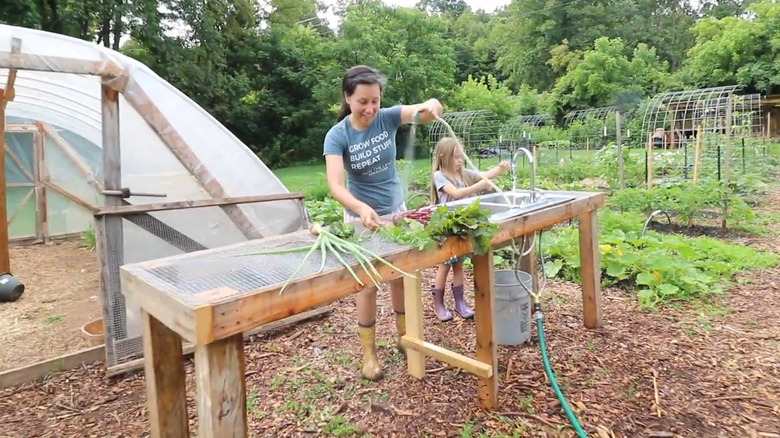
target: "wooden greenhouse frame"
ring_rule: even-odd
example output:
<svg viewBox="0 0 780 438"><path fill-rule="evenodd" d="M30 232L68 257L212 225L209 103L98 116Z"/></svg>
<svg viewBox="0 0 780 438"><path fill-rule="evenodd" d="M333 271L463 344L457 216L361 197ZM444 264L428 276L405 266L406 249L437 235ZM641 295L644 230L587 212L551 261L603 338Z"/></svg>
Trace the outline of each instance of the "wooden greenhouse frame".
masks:
<svg viewBox="0 0 780 438"><path fill-rule="evenodd" d="M104 347L107 365L114 361L113 342L122 337L122 327L115 329L107 323L117 314L124 320L126 310L124 298L119 287L119 267L123 265L123 219L131 222L140 217L166 231L167 235L153 234L162 239L182 238L181 233L170 237L177 232L148 213L149 212L213 206L219 207L247 239L255 239L264 237L238 204L291 200L299 203L302 217L306 214L301 193L285 193L266 196L229 197L225 188L211 171L209 163L200 160L187 142L149 96L139 83L129 80L130 73L114 60L102 54L103 59L97 61L23 53L23 39L12 37L11 51L0 51L0 68L9 70L7 83L0 91L0 132L5 132L5 107L15 97L14 84L19 71L35 71L100 77L101 84L102 182L95 176L51 126L41 122L23 127L16 124L9 125L9 130L34 129L39 133L38 142L42 142L42 135L50 136L58 147L72 160L99 189L103 196L103 206L93 205L55 185L49 184L45 175L37 179L41 185L56 191L94 213L98 257L99 283L103 295ZM146 123L176 158L212 199L151 204L131 205L125 200L130 189L122 186L119 103L119 94L123 95L126 101ZM94 360L99 351L96 347L47 361L0 373L0 387L34 379L65 363L71 366L79 366L79 356L86 361ZM7 225L0 227L0 271L11 273L8 229ZM5 169L5 154L0 154L0 220L8 224ZM108 374L116 374L144 366L142 361L132 360L126 363L108 367ZM5 135L0 137L0 147L5 150ZM153 232L147 224L146 231ZM38 202L46 202L39 197Z"/></svg>

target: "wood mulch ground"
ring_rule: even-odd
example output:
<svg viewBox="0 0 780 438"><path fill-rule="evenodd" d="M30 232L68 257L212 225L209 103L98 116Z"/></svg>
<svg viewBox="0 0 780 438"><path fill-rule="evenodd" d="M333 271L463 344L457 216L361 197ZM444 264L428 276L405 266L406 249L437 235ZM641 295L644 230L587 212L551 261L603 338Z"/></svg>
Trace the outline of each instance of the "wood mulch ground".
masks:
<svg viewBox="0 0 780 438"><path fill-rule="evenodd" d="M604 326L597 330L583 329L581 297L577 284L550 281L545 302L545 330L552 365L562 389L590 437L780 437L780 266L740 276L728 294L693 304L683 304L651 312L637 310L633 295L620 289L603 290ZM354 301L348 298L327 316L258 336L246 342L248 414L252 437L304 436L478 436L575 437L545 374L535 330L529 344L515 347L499 346L500 410L490 413L479 410L476 403L477 378L428 359L428 376L420 381L409 376L402 357L395 348L395 326L387 293L380 294L378 336L386 377L376 384L359 378L360 357ZM105 377L101 363L0 391L0 437L143 437L149 434L143 373L137 372L110 379ZM425 313L427 341L474 356L474 322L458 319L440 324L429 307ZM193 435L197 426L192 365L188 360L188 397ZM755 237L740 242L778 251L778 238ZM777 193L766 204L780 212ZM425 271L428 285L433 271Z"/></svg>

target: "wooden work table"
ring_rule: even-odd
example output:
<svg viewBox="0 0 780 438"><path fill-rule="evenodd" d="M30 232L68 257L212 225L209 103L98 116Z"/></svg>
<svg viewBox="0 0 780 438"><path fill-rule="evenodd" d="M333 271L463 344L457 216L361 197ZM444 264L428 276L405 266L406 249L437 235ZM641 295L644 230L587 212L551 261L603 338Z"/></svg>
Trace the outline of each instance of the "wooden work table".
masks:
<svg viewBox="0 0 780 438"><path fill-rule="evenodd" d="M182 339L195 344L196 400L200 438L247 437L247 425L243 334L262 325L329 303L357 292L362 288L342 265L330 264L322 273L316 273L320 261L309 260L310 265L317 265L310 274L300 274L279 294L281 287L303 258L303 253L275 257L275 264L260 263L255 256L243 256L249 253L283 247L290 248L311 244L314 238L308 230L123 266L120 270L123 293L142 308L145 373L152 437L189 437ZM473 253L471 242L451 237L441 247L424 251L384 242L375 237L364 244L398 268L416 276L404 276L407 332L401 341L407 346L408 373L418 378L425 378L425 357L432 357L468 371L479 378L477 399L481 407L490 410L498 408L497 359L494 329L493 251L473 257L475 294L476 360L426 342L423 338L423 299L420 270L434 266L452 257ZM570 201L540 209L502 222L492 241L494 249L508 245L514 239L571 219L579 219L584 326L597 329L601 324L600 260L598 245L597 209L605 205L605 194L588 192L553 192L572 197ZM398 278L400 274L384 264L374 263L384 279ZM355 269L366 285L371 282L360 269Z"/></svg>

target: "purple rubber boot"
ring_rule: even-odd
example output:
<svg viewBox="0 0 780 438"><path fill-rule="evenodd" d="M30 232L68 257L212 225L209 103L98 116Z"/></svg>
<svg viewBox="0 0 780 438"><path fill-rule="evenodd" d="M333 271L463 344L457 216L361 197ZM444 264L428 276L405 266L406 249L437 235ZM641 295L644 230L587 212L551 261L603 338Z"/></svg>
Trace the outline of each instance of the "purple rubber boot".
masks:
<svg viewBox="0 0 780 438"><path fill-rule="evenodd" d="M452 284L452 289L455 302L455 309L462 318L467 319L474 317L474 310L467 306L464 300L464 289L463 285L456 286Z"/></svg>
<svg viewBox="0 0 780 438"><path fill-rule="evenodd" d="M444 290L442 289L431 288L434 304L434 312L440 321L448 321L452 320L453 316L451 312L445 307L444 302Z"/></svg>

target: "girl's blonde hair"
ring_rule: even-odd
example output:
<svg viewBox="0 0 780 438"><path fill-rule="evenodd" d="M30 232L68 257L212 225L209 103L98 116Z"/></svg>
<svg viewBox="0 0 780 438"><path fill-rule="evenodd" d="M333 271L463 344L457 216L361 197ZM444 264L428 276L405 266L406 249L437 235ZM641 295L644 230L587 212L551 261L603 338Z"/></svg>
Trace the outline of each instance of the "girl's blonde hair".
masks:
<svg viewBox="0 0 780 438"><path fill-rule="evenodd" d="M465 152L457 139L452 137L443 137L437 142L434 153L432 168L432 174L440 170L452 183L460 182L465 183L470 186L474 181L465 170L465 166L458 170L455 166L454 160L456 151L458 151L465 156ZM431 203L436 205L439 201L438 194L434 181L431 182Z"/></svg>

